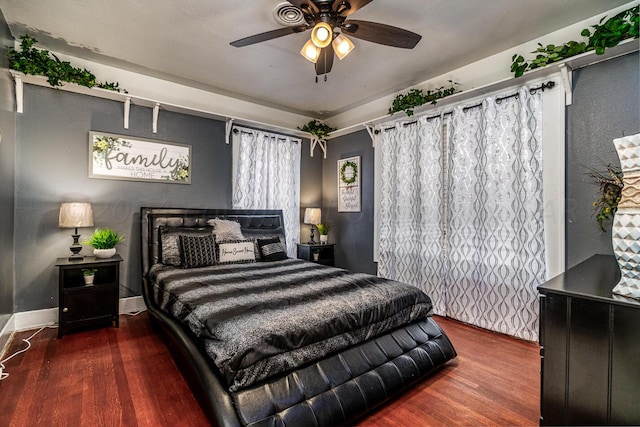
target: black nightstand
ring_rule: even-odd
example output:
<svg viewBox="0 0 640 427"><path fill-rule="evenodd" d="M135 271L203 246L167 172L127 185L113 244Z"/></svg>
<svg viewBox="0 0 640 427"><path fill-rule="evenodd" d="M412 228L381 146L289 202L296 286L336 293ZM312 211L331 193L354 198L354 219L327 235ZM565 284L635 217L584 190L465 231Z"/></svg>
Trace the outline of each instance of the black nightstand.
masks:
<svg viewBox="0 0 640 427"><path fill-rule="evenodd" d="M58 258L56 264L59 269L59 323L58 338L71 329L100 325L111 324L115 321L115 326L119 328L119 269L122 258L117 254L110 258L98 258L91 256L78 260L71 261L67 258ZM82 270L89 268L97 269L93 285L85 285Z"/></svg>
<svg viewBox="0 0 640 427"><path fill-rule="evenodd" d="M297 244L297 255L299 259L303 259L309 261L331 266L335 265L334 250L335 244L330 243L324 244L306 244Z"/></svg>

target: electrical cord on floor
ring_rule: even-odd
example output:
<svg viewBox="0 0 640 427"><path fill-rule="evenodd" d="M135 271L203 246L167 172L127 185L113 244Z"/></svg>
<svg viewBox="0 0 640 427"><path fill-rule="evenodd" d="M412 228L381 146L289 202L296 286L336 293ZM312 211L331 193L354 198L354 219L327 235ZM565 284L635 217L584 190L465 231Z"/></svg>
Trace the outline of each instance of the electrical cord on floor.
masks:
<svg viewBox="0 0 640 427"><path fill-rule="evenodd" d="M19 354L26 352L31 346L30 340L43 330L46 328L57 328L57 326L44 325L30 336L25 339L21 340L27 343L27 347L23 349L16 352L10 356L0 361L0 381L5 379L9 377L9 373L3 371L6 369L4 363Z"/></svg>
<svg viewBox="0 0 640 427"><path fill-rule="evenodd" d="M136 316L148 310L144 309L143 309L136 312L130 313L120 313L122 314L130 316Z"/></svg>

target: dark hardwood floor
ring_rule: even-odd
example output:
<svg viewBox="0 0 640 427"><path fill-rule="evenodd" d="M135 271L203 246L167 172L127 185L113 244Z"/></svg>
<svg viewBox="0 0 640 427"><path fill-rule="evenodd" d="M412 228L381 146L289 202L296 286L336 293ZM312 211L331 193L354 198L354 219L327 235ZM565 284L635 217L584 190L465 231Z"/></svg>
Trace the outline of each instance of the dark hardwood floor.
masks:
<svg viewBox="0 0 640 427"><path fill-rule="evenodd" d="M120 328L104 328L66 335L60 340L56 339L57 329L45 329L32 339L32 348L4 363L9 377L0 383L0 426L207 426L207 421L160 338L151 326L146 313L135 316L120 315ZM451 339L459 356L431 377L359 422L358 426L466 426L489 425L520 426L537 425L539 420L539 349L537 345L475 328L447 319L437 319ZM4 358L25 346L23 340L35 331L17 332Z"/></svg>

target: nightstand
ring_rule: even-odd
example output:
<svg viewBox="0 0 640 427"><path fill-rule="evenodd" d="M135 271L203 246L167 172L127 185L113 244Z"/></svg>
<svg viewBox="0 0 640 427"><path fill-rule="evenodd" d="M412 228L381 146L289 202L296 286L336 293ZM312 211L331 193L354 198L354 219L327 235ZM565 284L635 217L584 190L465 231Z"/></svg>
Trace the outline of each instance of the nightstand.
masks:
<svg viewBox="0 0 640 427"><path fill-rule="evenodd" d="M317 244L297 244L297 254L298 258L317 263L332 266L335 264L334 251L335 244L330 243L324 244L319 243Z"/></svg>
<svg viewBox="0 0 640 427"><path fill-rule="evenodd" d="M121 256L117 254L110 258L97 258L92 255L79 260L70 260L66 258L58 258L56 264L59 270L59 323L58 338L72 329L110 324L115 321L115 326L119 328L119 310L118 306L120 267L122 260ZM96 269L94 285L85 285L82 270L90 268Z"/></svg>

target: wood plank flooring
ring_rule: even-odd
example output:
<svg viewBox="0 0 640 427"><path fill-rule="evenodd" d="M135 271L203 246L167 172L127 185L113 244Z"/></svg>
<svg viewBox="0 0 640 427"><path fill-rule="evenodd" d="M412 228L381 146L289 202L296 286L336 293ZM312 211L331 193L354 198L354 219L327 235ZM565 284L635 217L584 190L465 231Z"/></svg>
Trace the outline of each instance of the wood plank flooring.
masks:
<svg viewBox="0 0 640 427"><path fill-rule="evenodd" d="M9 377L0 382L0 426L207 426L208 422L172 360L160 337L151 326L146 313L135 317L120 315L120 328L104 328L65 335L61 340L56 339L57 329L45 329L31 340L32 348L5 363ZM451 339L459 356L430 378L360 421L358 426L531 426L539 423L539 349L537 345L475 328L447 319L437 319ZM4 357L26 346L22 341L35 331L17 333Z"/></svg>

